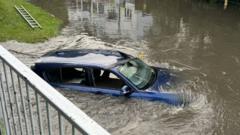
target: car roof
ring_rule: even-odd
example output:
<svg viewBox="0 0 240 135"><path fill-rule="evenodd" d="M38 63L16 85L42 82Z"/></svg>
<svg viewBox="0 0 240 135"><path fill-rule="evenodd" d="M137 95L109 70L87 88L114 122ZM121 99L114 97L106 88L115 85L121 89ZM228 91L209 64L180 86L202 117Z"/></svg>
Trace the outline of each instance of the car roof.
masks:
<svg viewBox="0 0 240 135"><path fill-rule="evenodd" d="M112 50L96 49L83 49L79 50L62 50L52 51L47 53L37 60L35 64L38 65L44 64L46 67L46 64L55 64L55 65L60 67L62 65L74 66L78 65L85 66L92 66L106 68L116 64L121 61L127 60L128 59L133 58L132 56L119 51Z"/></svg>

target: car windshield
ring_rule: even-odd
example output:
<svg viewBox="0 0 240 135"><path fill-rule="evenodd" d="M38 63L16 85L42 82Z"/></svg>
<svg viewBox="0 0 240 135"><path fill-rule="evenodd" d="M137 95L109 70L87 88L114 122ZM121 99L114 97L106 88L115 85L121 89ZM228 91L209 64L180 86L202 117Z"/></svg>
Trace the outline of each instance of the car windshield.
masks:
<svg viewBox="0 0 240 135"><path fill-rule="evenodd" d="M155 76L155 72L154 69L150 67L146 64L140 60L138 59L133 59L123 64L118 66L117 69L118 71L134 84L137 88L141 89L145 89L146 88L150 86L154 80Z"/></svg>

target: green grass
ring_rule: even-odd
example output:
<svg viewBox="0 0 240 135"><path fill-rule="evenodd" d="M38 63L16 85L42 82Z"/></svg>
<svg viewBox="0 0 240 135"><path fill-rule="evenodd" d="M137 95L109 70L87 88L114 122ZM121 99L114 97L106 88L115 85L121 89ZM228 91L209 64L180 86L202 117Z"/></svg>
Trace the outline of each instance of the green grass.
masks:
<svg viewBox="0 0 240 135"><path fill-rule="evenodd" d="M5 127L3 123L3 119L0 119L0 127L1 133L0 134L2 135L6 135L6 131Z"/></svg>
<svg viewBox="0 0 240 135"><path fill-rule="evenodd" d="M57 35L63 22L59 19L48 13L42 9L33 5L29 3L24 0L0 0L0 41L15 40L19 41L20 42L30 42L28 43L40 42L49 39L49 38ZM20 15L14 7L14 5L19 5L17 6L23 5L31 14L41 25L43 29L32 29L27 23Z"/></svg>

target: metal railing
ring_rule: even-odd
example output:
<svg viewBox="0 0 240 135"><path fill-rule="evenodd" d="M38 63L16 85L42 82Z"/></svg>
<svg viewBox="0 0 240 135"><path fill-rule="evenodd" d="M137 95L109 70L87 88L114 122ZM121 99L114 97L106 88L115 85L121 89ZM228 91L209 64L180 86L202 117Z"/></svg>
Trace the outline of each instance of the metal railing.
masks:
<svg viewBox="0 0 240 135"><path fill-rule="evenodd" d="M102 135L108 135L109 133L83 112L71 102L62 95L33 72L16 58L0 45L0 112L6 129L6 133L9 135L53 135L59 134L62 135L66 134L67 135L83 134Z"/></svg>

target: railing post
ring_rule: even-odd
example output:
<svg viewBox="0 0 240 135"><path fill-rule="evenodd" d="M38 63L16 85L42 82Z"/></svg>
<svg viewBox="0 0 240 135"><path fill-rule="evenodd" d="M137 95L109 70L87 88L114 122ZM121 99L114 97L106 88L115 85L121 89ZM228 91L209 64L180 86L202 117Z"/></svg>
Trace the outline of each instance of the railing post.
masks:
<svg viewBox="0 0 240 135"><path fill-rule="evenodd" d="M72 135L75 135L75 128L72 124Z"/></svg>
<svg viewBox="0 0 240 135"><path fill-rule="evenodd" d="M29 129L27 119L26 109L23 96L22 90L22 86L20 80L19 75L17 75L19 90L20 97L21 99L21 103L23 108L24 118L26 131L26 135L29 135Z"/></svg>
<svg viewBox="0 0 240 135"><path fill-rule="evenodd" d="M33 135L35 135L34 126L33 116L32 109L31 100L29 94L29 87L26 80L25 79L25 84L27 96L28 107L29 107L30 120L32 132Z"/></svg>
<svg viewBox="0 0 240 135"><path fill-rule="evenodd" d="M1 95L1 106L2 112L4 119L4 124L6 129L7 135L10 135L11 134L10 129L9 121L10 123L9 118L9 117L7 113L6 106L5 96L4 95L6 94L3 94L4 92L2 78L2 74L0 74L0 82L1 88L0 86L2 93L1 91L0 97Z"/></svg>
<svg viewBox="0 0 240 135"><path fill-rule="evenodd" d="M43 135L42 120L40 107L39 103L40 104L38 93L35 91L35 95L37 106L38 119L39 127L40 135Z"/></svg>
<svg viewBox="0 0 240 135"><path fill-rule="evenodd" d="M49 104L46 100L46 106L47 116L48 130L49 135L52 135L52 131L51 122L50 112L49 108Z"/></svg>
<svg viewBox="0 0 240 135"><path fill-rule="evenodd" d="M63 127L63 123L62 119L61 114L62 113L58 112L58 116L59 128L59 135L64 135Z"/></svg>
<svg viewBox="0 0 240 135"><path fill-rule="evenodd" d="M13 104L11 100L11 96L12 98L11 93L9 89L9 86L8 79L6 71L6 64L4 63L2 63L3 65L4 74L6 83L6 88L8 96L10 107L10 111L12 116L13 122L13 127L15 135L17 134L16 124L13 109Z"/></svg>
<svg viewBox="0 0 240 135"><path fill-rule="evenodd" d="M17 99L17 95L15 87L15 85L13 77L12 69L10 69L10 72L12 84L14 95L15 102L17 109L18 118L20 127L20 134L22 135L23 134L22 123L21 121L22 119L19 108L19 105Z"/></svg>

